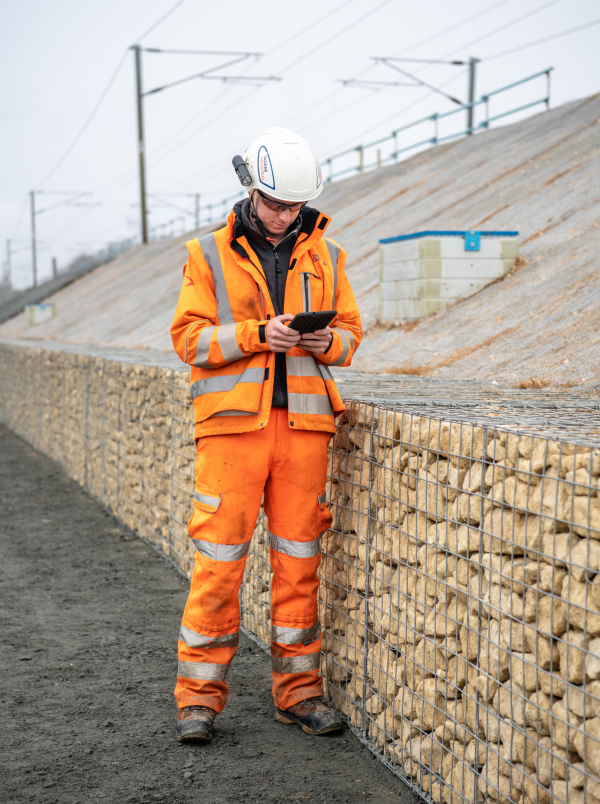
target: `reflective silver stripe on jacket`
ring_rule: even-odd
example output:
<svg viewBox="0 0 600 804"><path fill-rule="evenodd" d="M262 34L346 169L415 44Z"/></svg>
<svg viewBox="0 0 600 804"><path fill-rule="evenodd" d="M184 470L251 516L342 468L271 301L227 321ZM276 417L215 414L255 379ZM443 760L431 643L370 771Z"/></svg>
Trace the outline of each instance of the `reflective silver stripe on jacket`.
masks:
<svg viewBox="0 0 600 804"><path fill-rule="evenodd" d="M305 542L295 541L276 536L273 532L268 531L270 544L271 548L280 553L297 558L312 558L319 555L321 548L321 538L323 534L321 534L314 540Z"/></svg>
<svg viewBox="0 0 600 804"><path fill-rule="evenodd" d="M227 363L236 361L245 357L237 342L236 335L236 324L233 323L220 326L217 331L217 340L224 359Z"/></svg>
<svg viewBox="0 0 600 804"><path fill-rule="evenodd" d="M319 495L318 494L318 499L319 505L323 505L326 501L326 493L324 492L323 494Z"/></svg>
<svg viewBox="0 0 600 804"><path fill-rule="evenodd" d="M179 640L183 641L189 648L204 648L227 647L237 647L239 644L239 631L231 634L215 637L206 636L181 625L179 635Z"/></svg>
<svg viewBox="0 0 600 804"><path fill-rule="evenodd" d="M258 367L248 367L245 371L240 374L224 375L219 375L198 380L191 385L191 395L193 399L204 394L232 391L238 383L262 384L264 380L264 368Z"/></svg>
<svg viewBox="0 0 600 804"><path fill-rule="evenodd" d="M272 657L272 671L278 673L299 673L318 670L320 666L320 652L316 652L308 655L292 657L281 657L283 658Z"/></svg>
<svg viewBox="0 0 600 804"><path fill-rule="evenodd" d="M302 291L303 312L311 312L311 302L310 273L299 273L300 278Z"/></svg>
<svg viewBox="0 0 600 804"><path fill-rule="evenodd" d="M217 304L217 311L220 325L234 323L233 316L225 282L221 259L218 250L215 237L212 232L199 238L200 245L204 257L212 273L215 289L215 293Z"/></svg>
<svg viewBox="0 0 600 804"><path fill-rule="evenodd" d="M200 554L214 561L236 561L246 556L249 550L250 541L240 544L217 544L203 540L197 539L192 539L193 543Z"/></svg>
<svg viewBox="0 0 600 804"><path fill-rule="evenodd" d="M333 409L328 395L289 393L288 394L288 409L290 413L301 414L310 414L333 415Z"/></svg>
<svg viewBox="0 0 600 804"><path fill-rule="evenodd" d="M318 363L312 355L308 356L289 356L286 358L287 374L290 376L299 376L306 377L311 376L320 377L325 380L329 380L333 381L333 376L326 365Z"/></svg>
<svg viewBox="0 0 600 804"><path fill-rule="evenodd" d="M321 377L315 358L311 355L307 356L287 356L286 359L287 374L291 376L306 377L312 376L317 377Z"/></svg>
<svg viewBox="0 0 600 804"><path fill-rule="evenodd" d="M349 352L354 342L354 335L352 332L336 327L331 330L338 334L342 341L343 348L341 353L337 360L333 361L330 365L336 366L342 364L347 358Z"/></svg>
<svg viewBox="0 0 600 804"><path fill-rule="evenodd" d="M259 411L256 412L240 410L231 409L222 411L212 414L211 419L212 417L227 416L253 416L258 415Z"/></svg>
<svg viewBox="0 0 600 804"><path fill-rule="evenodd" d="M335 309L335 302L337 291L337 271L340 253L341 251L340 247L326 238L324 238L331 258L334 276L334 285L333 292L332 309Z"/></svg>
<svg viewBox="0 0 600 804"><path fill-rule="evenodd" d="M301 629L297 628L285 627L272 625L271 641L282 644L301 644L308 640L315 640L320 636L321 630L321 626L318 618L313 626Z"/></svg>
<svg viewBox="0 0 600 804"><path fill-rule="evenodd" d="M177 675L183 678L198 680L212 680L221 681L226 679L230 664L216 664L200 662L182 661L178 661L178 671Z"/></svg>
<svg viewBox="0 0 600 804"><path fill-rule="evenodd" d="M218 509L222 501L222 497L216 497L204 494L197 491L194 494L194 499L198 502L207 505L212 506Z"/></svg>
<svg viewBox="0 0 600 804"><path fill-rule="evenodd" d="M322 377L326 381L335 381L329 369L326 365L322 364L318 364L318 368Z"/></svg>
<svg viewBox="0 0 600 804"><path fill-rule="evenodd" d="M196 357L194 361L194 366L202 368L214 368L208 361L209 350L213 332L218 328L215 326L207 326L201 332L198 339L196 351Z"/></svg>

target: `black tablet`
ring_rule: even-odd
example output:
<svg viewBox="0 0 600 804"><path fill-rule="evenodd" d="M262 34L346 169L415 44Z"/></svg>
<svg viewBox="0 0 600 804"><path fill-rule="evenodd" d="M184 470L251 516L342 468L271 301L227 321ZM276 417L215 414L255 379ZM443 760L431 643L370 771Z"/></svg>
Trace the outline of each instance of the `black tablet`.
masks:
<svg viewBox="0 0 600 804"><path fill-rule="evenodd" d="M289 328L297 330L300 334L312 333L318 330L325 329L337 315L337 310L328 310L330 311L306 312L296 314L293 320L289 324Z"/></svg>

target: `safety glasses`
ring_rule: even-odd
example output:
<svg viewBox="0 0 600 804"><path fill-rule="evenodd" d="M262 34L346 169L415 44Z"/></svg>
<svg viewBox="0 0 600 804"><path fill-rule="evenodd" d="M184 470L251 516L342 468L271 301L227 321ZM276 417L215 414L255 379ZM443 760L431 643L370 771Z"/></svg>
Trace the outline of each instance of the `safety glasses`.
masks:
<svg viewBox="0 0 600 804"><path fill-rule="evenodd" d="M257 192L266 206L270 209L274 211L298 211L304 206L306 202L302 202L295 204L290 204L290 205L282 203L272 200L267 197L257 188Z"/></svg>

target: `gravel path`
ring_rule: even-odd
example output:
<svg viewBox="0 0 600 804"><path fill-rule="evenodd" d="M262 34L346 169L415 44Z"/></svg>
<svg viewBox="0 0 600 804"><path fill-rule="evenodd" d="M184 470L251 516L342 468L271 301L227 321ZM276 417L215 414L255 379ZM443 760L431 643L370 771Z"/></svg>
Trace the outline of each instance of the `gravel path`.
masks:
<svg viewBox="0 0 600 804"><path fill-rule="evenodd" d="M347 731L336 737L309 737L296 728L275 723L268 657L244 637L228 678L232 690L229 705L216 722L216 737L209 746L178 746L174 738L176 637L189 583L83 491L61 467L0 426L0 625L3 637L0 652L0 692L3 746L0 752L0 785L2 804L36 801L45 804L75 804L104 799L111 803L163 801L176 803L281 802L296 800L345 804L362 801L415 803L419 800Z"/></svg>

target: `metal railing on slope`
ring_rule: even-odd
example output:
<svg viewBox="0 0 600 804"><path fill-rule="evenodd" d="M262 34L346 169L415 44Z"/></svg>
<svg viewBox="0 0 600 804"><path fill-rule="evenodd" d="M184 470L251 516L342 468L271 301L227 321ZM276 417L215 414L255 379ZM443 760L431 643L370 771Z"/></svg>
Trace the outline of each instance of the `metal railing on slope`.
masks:
<svg viewBox="0 0 600 804"><path fill-rule="evenodd" d="M546 108L550 109L550 74L554 68L547 69L481 96L479 100L463 105L444 113L434 113L394 130L391 134L364 145L353 146L326 159L322 166L328 166L329 172L324 181L330 182L339 177L356 172L360 173L381 166L386 163L397 161L400 154L425 146L432 146L453 139L488 129L491 123L503 118L541 104L546 104ZM490 98L546 75L546 96L490 117ZM439 124L441 120L479 106L485 107L485 119L476 125L445 136L439 136ZM398 135L425 123L433 123L433 136L418 140L399 148ZM358 164L333 172L333 162L352 153L358 153ZM377 147L376 161L365 164L365 151ZM380 145L393 142L393 150L382 159Z"/></svg>

